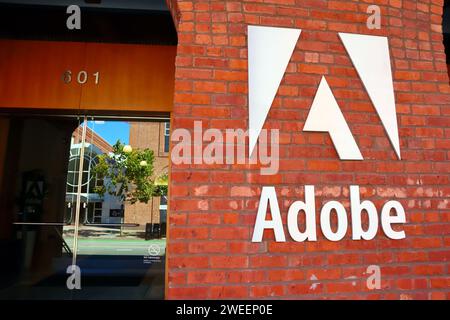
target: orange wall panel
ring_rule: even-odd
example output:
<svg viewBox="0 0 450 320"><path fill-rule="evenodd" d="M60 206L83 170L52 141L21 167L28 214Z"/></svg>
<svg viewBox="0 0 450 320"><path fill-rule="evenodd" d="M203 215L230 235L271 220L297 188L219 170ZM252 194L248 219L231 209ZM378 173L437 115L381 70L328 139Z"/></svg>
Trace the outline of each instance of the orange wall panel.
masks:
<svg viewBox="0 0 450 320"><path fill-rule="evenodd" d="M138 45L106 44L88 43L87 48L87 54L86 69L92 74L99 71L99 83L95 85L95 81L88 81L83 88L81 104L81 109L112 110L161 111L172 111L173 101L176 46L156 46Z"/></svg>
<svg viewBox="0 0 450 320"><path fill-rule="evenodd" d="M68 69L81 69L84 63L85 44L81 43L48 42L44 41L30 41L0 40L0 108L31 108L54 109L78 109L81 92L81 87L76 81L66 85L62 79L64 71Z"/></svg>
<svg viewBox="0 0 450 320"><path fill-rule="evenodd" d="M36 41L0 40L0 108L67 109L89 111L101 110L106 111L161 111L168 112L172 110L173 100L176 47L170 46L137 45L115 44ZM65 71L71 71L72 78L69 83L62 81ZM86 71L87 80L81 77L82 85L76 80L81 71ZM98 72L98 84L94 75Z"/></svg>

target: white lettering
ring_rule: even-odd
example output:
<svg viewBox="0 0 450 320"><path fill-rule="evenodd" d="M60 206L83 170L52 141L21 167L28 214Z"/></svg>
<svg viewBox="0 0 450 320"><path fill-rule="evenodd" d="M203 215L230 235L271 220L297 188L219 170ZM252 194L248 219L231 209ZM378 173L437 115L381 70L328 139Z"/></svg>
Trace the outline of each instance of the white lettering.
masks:
<svg viewBox="0 0 450 320"><path fill-rule="evenodd" d="M307 185L305 188L305 202L299 201L295 201L290 207L288 211L288 229L291 236L295 241L300 242L307 240L312 241L317 241L316 228L315 207L315 203L314 186ZM298 226L298 216L300 211L303 211L305 214L305 232L300 232Z"/></svg>
<svg viewBox="0 0 450 320"><path fill-rule="evenodd" d="M350 186L351 211L352 223L352 228L353 232L352 239L355 240L370 240L374 238L377 232L378 226L378 216L377 211L375 205L371 202L367 200L360 202L360 194L358 186ZM364 209L367 213L368 217L368 228L365 232L362 228L361 214Z"/></svg>
<svg viewBox="0 0 450 320"><path fill-rule="evenodd" d="M405 223L406 221L405 213L404 209L401 204L397 201L389 201L382 207L381 217L381 221L383 230L386 236L390 238L395 240L404 239L406 236L404 231L397 231L393 230L391 224L396 223ZM397 215L391 217L390 213L392 209L395 209Z"/></svg>
<svg viewBox="0 0 450 320"><path fill-rule="evenodd" d="M308 185L305 188L305 201L296 201L291 204L288 210L287 219L287 225L289 233L293 240L297 242L310 241L317 241L316 220L315 195L314 186ZM269 229L273 229L276 242L285 242L286 240L282 222L280 209L276 192L274 186L264 186L262 190L252 239L252 242L262 242L264 230ZM379 224L377 210L375 206L370 200L360 201L359 186L350 186L350 205L352 225L352 240L372 240L375 236L377 232ZM323 234L329 241L339 241L344 238L347 232L349 223L346 209L340 202L334 201L329 201L321 208L320 215L320 226ZM397 231L393 230L391 225L395 223L406 223L405 211L400 202L391 200L387 202L383 207L381 213L381 222L382 228L386 236L396 240L405 238L405 231ZM363 230L361 215L364 210L368 215L368 225L367 230ZM299 222L299 212L303 210L305 218L304 231L300 231ZM332 230L331 216L332 212L337 214L337 227L336 231ZM266 221L267 210L269 206L272 219ZM390 215L392 209L396 211L396 215Z"/></svg>
<svg viewBox="0 0 450 320"><path fill-rule="evenodd" d="M261 242L263 237L263 233L265 229L274 229L275 239L278 242L284 242L286 241L282 223L280 211L276 193L274 187L270 186L265 186L262 190L253 235L252 242ZM267 204L269 201L269 204L272 220L266 220L267 208Z"/></svg>
<svg viewBox="0 0 450 320"><path fill-rule="evenodd" d="M342 204L336 201L330 201L325 204L322 209L321 212L320 222L323 234L328 240L333 241L338 241L342 239L345 235L347 230L348 225L347 216L345 209ZM331 228L331 224L330 217L333 210L337 213L338 223L338 227L335 233Z"/></svg>

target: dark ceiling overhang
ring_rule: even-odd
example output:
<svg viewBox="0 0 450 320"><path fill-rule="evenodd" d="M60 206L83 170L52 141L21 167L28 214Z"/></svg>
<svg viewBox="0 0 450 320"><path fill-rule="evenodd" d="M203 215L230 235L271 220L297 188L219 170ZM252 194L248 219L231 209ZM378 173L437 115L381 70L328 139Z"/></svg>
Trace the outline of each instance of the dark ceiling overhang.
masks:
<svg viewBox="0 0 450 320"><path fill-rule="evenodd" d="M66 7L70 5L78 5L83 8L84 7L111 8L109 9L132 9L143 10L164 11L168 11L167 6L164 0L5 0L1 0L0 3L21 4L36 5L57 6L61 6Z"/></svg>
<svg viewBox="0 0 450 320"><path fill-rule="evenodd" d="M96 0L90 0L88 5L84 0L57 1L39 0L34 1L26 0L0 1L0 38L9 39L68 41L147 44L162 45L177 45L177 35L171 15L166 6L164 0L108 0L102 0L100 4L93 4ZM67 6L71 4L79 4L81 9L81 30L69 30L66 26L66 21L69 16L66 12Z"/></svg>

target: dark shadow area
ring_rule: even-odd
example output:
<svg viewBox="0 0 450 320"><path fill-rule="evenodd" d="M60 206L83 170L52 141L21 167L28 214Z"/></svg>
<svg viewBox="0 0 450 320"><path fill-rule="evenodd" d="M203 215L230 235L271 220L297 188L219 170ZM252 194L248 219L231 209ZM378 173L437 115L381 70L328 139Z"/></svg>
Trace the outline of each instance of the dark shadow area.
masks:
<svg viewBox="0 0 450 320"><path fill-rule="evenodd" d="M443 41L445 49L447 68L450 79L450 0L445 0L444 5L442 19Z"/></svg>
<svg viewBox="0 0 450 320"><path fill-rule="evenodd" d="M59 261L59 270L31 286L12 286L7 290L0 290L0 299L15 300L58 300L62 299L79 300L124 300L161 299L164 295L164 282L165 256L161 256L161 262L150 264L142 264L142 257L132 256L86 256L80 258L78 264L81 270L89 271L82 274L81 289L69 291L66 287L67 277L66 266L71 264L70 258L64 258ZM14 279L10 279L10 285L14 284Z"/></svg>
<svg viewBox="0 0 450 320"><path fill-rule="evenodd" d="M67 173L68 151L70 147L70 135L78 123L76 119L35 118L10 117L12 118L1 118L0 127L5 142L2 146L2 160L0 194L0 258L1 262L0 267L0 289L5 289L20 283L30 284L52 273L52 265L55 259L61 258L63 254L62 243L59 239L57 230L54 226L22 225L16 223L24 223L61 222L64 214L65 188Z"/></svg>
<svg viewBox="0 0 450 320"><path fill-rule="evenodd" d="M82 7L81 12L81 30L69 30L66 26L66 21L69 16L66 12L67 6L29 5L8 4L0 2L0 38L9 39L90 42L125 43L163 45L177 45L177 35L170 11L142 10L134 10L94 7Z"/></svg>

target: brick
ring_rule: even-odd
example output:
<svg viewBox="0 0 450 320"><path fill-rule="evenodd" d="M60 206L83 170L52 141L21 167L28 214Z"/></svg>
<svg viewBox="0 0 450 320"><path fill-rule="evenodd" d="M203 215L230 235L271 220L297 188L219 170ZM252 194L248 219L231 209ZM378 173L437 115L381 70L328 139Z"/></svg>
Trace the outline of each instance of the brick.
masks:
<svg viewBox="0 0 450 320"><path fill-rule="evenodd" d="M290 285L289 284L287 290L289 295L300 295L298 296L313 294L319 294L323 293L323 284L319 283L315 285L313 284L315 283L311 283L307 282L309 283L294 284Z"/></svg>
<svg viewBox="0 0 450 320"><path fill-rule="evenodd" d="M314 160L311 160L307 162L307 168L313 171L338 171L339 169L339 163L336 161L315 160Z"/></svg>
<svg viewBox="0 0 450 320"><path fill-rule="evenodd" d="M199 284L220 283L224 283L225 281L226 275L224 271L192 271L187 274L187 284L195 284L195 285Z"/></svg>
<svg viewBox="0 0 450 320"><path fill-rule="evenodd" d="M259 256L257 257L252 257L250 260L250 266L255 268L268 267L281 267L286 265L287 264L287 260L285 256Z"/></svg>
<svg viewBox="0 0 450 320"><path fill-rule="evenodd" d="M172 228L171 231L171 238L175 240L178 239L206 239L208 236L209 230L206 228L197 228L193 229L189 228Z"/></svg>
<svg viewBox="0 0 450 320"><path fill-rule="evenodd" d="M244 106L247 104L247 100L245 96L239 95L219 95L214 97L213 102L214 105L221 105L240 106Z"/></svg>
<svg viewBox="0 0 450 320"><path fill-rule="evenodd" d="M197 92L206 92L221 93L225 93L227 87L225 82L221 82L201 81L197 81L195 82L194 83L194 90Z"/></svg>
<svg viewBox="0 0 450 320"><path fill-rule="evenodd" d="M358 280L351 281L335 282L331 282L326 284L326 291L329 293L337 293L356 292L361 291L362 283Z"/></svg>
<svg viewBox="0 0 450 320"><path fill-rule="evenodd" d="M299 70L300 72L313 74L324 75L328 74L328 69L326 66L320 65L312 65L302 64L300 65L299 66Z"/></svg>
<svg viewBox="0 0 450 320"><path fill-rule="evenodd" d="M222 228L217 228L211 229L211 237L215 239L228 239L233 240L248 239L250 238L249 229L245 227L220 227Z"/></svg>
<svg viewBox="0 0 450 320"><path fill-rule="evenodd" d="M214 299L218 299L243 298L247 296L248 296L248 287L244 286L215 286L211 287L211 298Z"/></svg>
<svg viewBox="0 0 450 320"><path fill-rule="evenodd" d="M208 258L206 257L201 257L198 256L194 257L177 257L169 258L169 267L174 268L204 268L208 267Z"/></svg>
<svg viewBox="0 0 450 320"><path fill-rule="evenodd" d="M258 285L260 286L251 287L250 290L250 297L261 298L263 298L281 296L284 294L284 287L280 285Z"/></svg>
<svg viewBox="0 0 450 320"><path fill-rule="evenodd" d="M194 242L189 243L187 252L192 253L202 253L206 254L211 253L222 253L226 251L227 243L222 241L192 241Z"/></svg>
<svg viewBox="0 0 450 320"><path fill-rule="evenodd" d="M169 288L168 291L169 294L172 299L198 299L203 297L208 296L209 290L211 290L207 287L201 286L202 287L198 286L194 288L185 287L183 288Z"/></svg>
<svg viewBox="0 0 450 320"><path fill-rule="evenodd" d="M209 104L211 100L211 97L207 95L201 94L187 94L177 93L175 96L175 101L180 103L195 104Z"/></svg>
<svg viewBox="0 0 450 320"><path fill-rule="evenodd" d="M210 259L210 263L212 268L244 268L248 266L248 257L246 256L212 256Z"/></svg>
<svg viewBox="0 0 450 320"><path fill-rule="evenodd" d="M247 271L229 271L226 273L227 277L227 282L230 283L257 283L262 282L265 278L265 272L260 270L249 270Z"/></svg>

